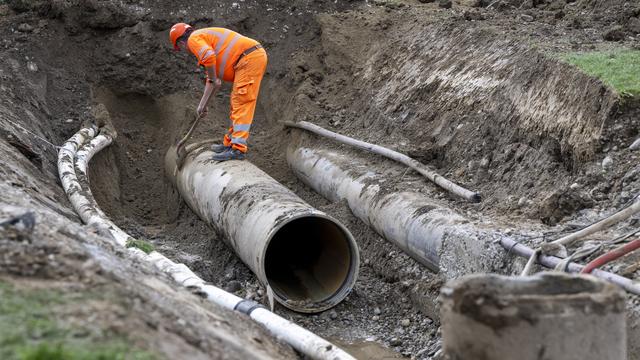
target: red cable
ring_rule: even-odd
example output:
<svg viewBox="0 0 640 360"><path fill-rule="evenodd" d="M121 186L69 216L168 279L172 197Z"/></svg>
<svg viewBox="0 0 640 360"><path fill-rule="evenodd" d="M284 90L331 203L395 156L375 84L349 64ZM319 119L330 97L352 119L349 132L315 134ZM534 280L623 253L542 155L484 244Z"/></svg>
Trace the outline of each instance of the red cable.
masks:
<svg viewBox="0 0 640 360"><path fill-rule="evenodd" d="M602 266L623 256L639 248L640 248L640 239L637 239L600 256L590 262L582 269L581 274L589 274L595 269Z"/></svg>

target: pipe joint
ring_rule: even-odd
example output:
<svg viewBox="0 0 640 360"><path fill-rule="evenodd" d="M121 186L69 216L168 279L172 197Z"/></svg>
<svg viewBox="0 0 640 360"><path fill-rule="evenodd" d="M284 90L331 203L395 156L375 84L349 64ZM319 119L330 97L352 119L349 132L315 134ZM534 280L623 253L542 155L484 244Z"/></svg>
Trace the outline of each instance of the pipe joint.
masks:
<svg viewBox="0 0 640 360"><path fill-rule="evenodd" d="M267 309L265 306L252 300L245 299L236 304L234 308L235 311L238 311L247 315L251 315L251 313L255 310L260 308Z"/></svg>

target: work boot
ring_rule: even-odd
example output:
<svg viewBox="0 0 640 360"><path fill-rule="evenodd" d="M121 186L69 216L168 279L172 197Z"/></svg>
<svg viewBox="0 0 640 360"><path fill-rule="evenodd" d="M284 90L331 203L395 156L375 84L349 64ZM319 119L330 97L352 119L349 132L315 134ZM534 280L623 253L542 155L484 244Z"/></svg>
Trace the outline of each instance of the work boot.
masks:
<svg viewBox="0 0 640 360"><path fill-rule="evenodd" d="M244 160L246 155L242 152L236 149L228 148L226 151L216 154L213 155L212 159L216 161L238 160Z"/></svg>
<svg viewBox="0 0 640 360"><path fill-rule="evenodd" d="M211 146L212 151L215 153L222 153L226 151L232 147L230 146L226 146L222 144L215 144Z"/></svg>

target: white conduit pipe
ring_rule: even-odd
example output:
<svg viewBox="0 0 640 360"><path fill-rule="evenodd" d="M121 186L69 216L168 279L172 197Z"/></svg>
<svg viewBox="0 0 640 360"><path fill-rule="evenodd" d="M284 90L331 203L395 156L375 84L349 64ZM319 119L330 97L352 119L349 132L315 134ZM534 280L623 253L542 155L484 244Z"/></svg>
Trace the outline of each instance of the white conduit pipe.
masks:
<svg viewBox="0 0 640 360"><path fill-rule="evenodd" d="M356 242L350 232L338 221L314 208L260 169L247 161L232 161L218 162L211 160L213 153L208 145L192 144L185 149L187 154L180 169L176 166L176 149L170 147L165 158L165 167L167 175L175 185L183 199L196 214L213 228L226 243L254 273L265 287L272 290L274 299L284 306L296 311L308 313L320 312L336 305L348 295L356 281L359 264L359 253Z"/></svg>
<svg viewBox="0 0 640 360"><path fill-rule="evenodd" d="M603 270L596 269L592 271L591 275L598 277L616 284L620 286L630 293L640 295L640 286L632 280ZM504 238L500 239L500 244L509 252L525 258L531 258L536 251L524 245L519 243L510 238ZM563 259L553 256L541 254L537 257L537 262L548 268L554 269ZM579 273L585 266L575 263L569 263L567 269L568 272L575 273Z"/></svg>
<svg viewBox="0 0 640 360"><path fill-rule="evenodd" d="M111 144L116 135L115 132L107 132L102 128L99 135L84 144L76 154L75 168L78 182L85 193L84 196L89 202L98 215L91 218L90 221L99 220L100 223L105 225L118 244L125 246L127 242L131 237L108 218L100 208L95 200L90 187L88 172L88 164L94 155ZM86 222L88 225L93 223Z"/></svg>
<svg viewBox="0 0 640 360"><path fill-rule="evenodd" d="M410 191L387 191L390 187L386 178L370 171L367 165L355 163L352 158L331 150L305 147L292 142L287 151L287 161L296 176L321 195L333 202L346 201L353 214L376 231L381 236L430 269L436 272L443 269L453 276L453 269L460 269L459 273L482 271L482 267L473 265L489 244L501 235L496 232L475 227L463 217L427 198L424 194ZM445 249L454 256L447 257L446 263L441 263L441 255Z"/></svg>
<svg viewBox="0 0 640 360"><path fill-rule="evenodd" d="M96 136L98 129L92 125L79 131L60 148L58 155L58 167L59 175L63 187L68 196L70 201L76 212L85 224L95 226L100 229L106 229L113 237L118 244L124 245L128 238L122 231L118 232L112 222L107 219L101 211L96 210L95 201L92 196L88 197L78 179L75 167L75 158L79 148Z"/></svg>
<svg viewBox="0 0 640 360"><path fill-rule="evenodd" d="M208 284L189 269L186 265L175 263L161 254L154 251L148 254L136 248L128 248L129 252L135 257L152 263L155 267L169 275L177 283L194 291L197 294L218 305L230 310L240 311L246 314L269 331L272 335L288 344L301 353L313 359L326 360L344 359L349 360L355 360L355 358L326 340L299 326L269 311L258 303L241 298ZM95 204L95 199L87 199L92 193L87 189L78 190L76 187L79 182L76 175L76 169L80 169L86 174L89 161L95 153L107 146L111 142L110 135L100 135L88 143L83 152L78 154L78 148L97 133L96 128L92 127L81 130L68 141L62 148L59 154L58 164L60 176L66 193L75 208L81 208L80 204ZM106 225L112 222L103 215L102 223ZM105 214L98 208L93 209L95 214ZM90 217L94 222L96 217Z"/></svg>
<svg viewBox="0 0 640 360"><path fill-rule="evenodd" d="M301 121L296 123L290 122L283 122L286 127L302 129L313 133L317 135L373 153L380 155L403 164L413 169L425 177L432 182L451 193L470 201L476 203L481 201L481 194L464 188L456 184L430 169L424 164L404 154L379 145L369 143L330 131L319 126L305 121Z"/></svg>
<svg viewBox="0 0 640 360"><path fill-rule="evenodd" d="M355 358L326 340L303 328L275 314L256 302L238 297L212 285L208 285L184 264L176 264L161 254L155 251L147 254L138 249L130 248L130 250L135 249L135 256L152 263L159 269L168 274L178 283L190 289L210 301L227 309L238 311L246 314L252 319L264 327L278 339L288 344L301 353L313 359L330 360L344 359L349 360Z"/></svg>

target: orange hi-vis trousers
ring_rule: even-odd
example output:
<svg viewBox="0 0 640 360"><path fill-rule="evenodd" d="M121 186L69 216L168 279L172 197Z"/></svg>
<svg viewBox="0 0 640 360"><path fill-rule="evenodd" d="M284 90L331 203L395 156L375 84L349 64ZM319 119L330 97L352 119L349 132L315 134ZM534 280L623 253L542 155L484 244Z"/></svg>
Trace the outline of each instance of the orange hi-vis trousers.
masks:
<svg viewBox="0 0 640 360"><path fill-rule="evenodd" d="M225 134L223 144L231 147L245 153L247 152L247 142L255 110L261 82L267 66L267 55L265 50L260 48L241 58L234 68L235 74L231 96L231 106L230 117L232 124L227 134Z"/></svg>

